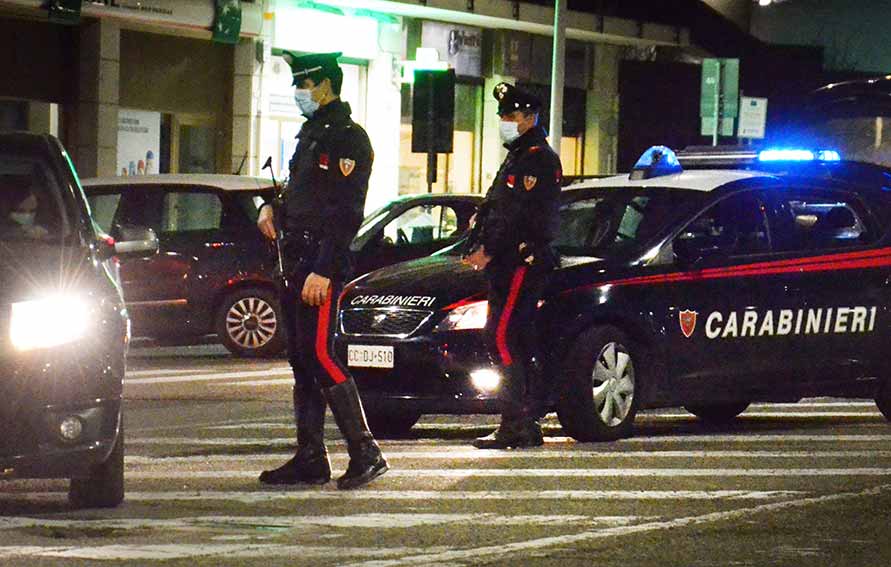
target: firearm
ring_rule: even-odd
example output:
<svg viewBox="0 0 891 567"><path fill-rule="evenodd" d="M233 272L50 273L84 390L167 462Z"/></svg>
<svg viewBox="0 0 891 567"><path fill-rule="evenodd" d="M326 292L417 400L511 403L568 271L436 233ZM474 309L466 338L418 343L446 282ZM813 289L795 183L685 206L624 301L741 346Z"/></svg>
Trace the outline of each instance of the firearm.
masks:
<svg viewBox="0 0 891 567"><path fill-rule="evenodd" d="M288 282L283 255L284 229L283 217L284 203L284 187L280 186L276 181L272 167L272 161L270 155L261 169L269 169L272 179L274 187L273 208L273 215L275 227L275 246L277 254L277 265L282 284L286 290L288 287Z"/></svg>
<svg viewBox="0 0 891 567"><path fill-rule="evenodd" d="M488 214L490 210L490 202L484 201L479 207L475 215L474 221L469 231L463 247L462 256L467 256L471 254L481 245L485 227Z"/></svg>

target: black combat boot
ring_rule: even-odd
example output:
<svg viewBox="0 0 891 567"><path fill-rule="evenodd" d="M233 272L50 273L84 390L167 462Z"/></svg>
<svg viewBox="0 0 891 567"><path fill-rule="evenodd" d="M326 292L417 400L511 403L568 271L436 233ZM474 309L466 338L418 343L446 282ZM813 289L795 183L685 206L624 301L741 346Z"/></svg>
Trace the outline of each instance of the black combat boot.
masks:
<svg viewBox="0 0 891 567"><path fill-rule="evenodd" d="M364 485L388 470L388 465L381 452L368 427L358 391L354 381L350 378L346 381L323 390L331 408L336 422L347 443L350 460L346 473L337 480L337 489L351 489Z"/></svg>
<svg viewBox="0 0 891 567"><path fill-rule="evenodd" d="M294 409L298 440L298 446L295 456L278 468L262 472L259 477L259 481L264 484L277 485L309 484L318 485L327 483L331 477L330 465L323 438L326 403L319 388L312 385L308 387L294 387Z"/></svg>

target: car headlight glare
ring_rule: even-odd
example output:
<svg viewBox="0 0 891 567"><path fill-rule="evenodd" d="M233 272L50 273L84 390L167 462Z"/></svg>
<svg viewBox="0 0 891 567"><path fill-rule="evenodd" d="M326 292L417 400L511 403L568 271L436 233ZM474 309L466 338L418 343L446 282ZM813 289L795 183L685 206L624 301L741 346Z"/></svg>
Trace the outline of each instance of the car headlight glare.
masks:
<svg viewBox="0 0 891 567"><path fill-rule="evenodd" d="M53 347L76 341L84 336L88 330L90 316L88 304L83 298L73 295L61 294L40 299L21 302L12 304L10 328L10 339L14 348L21 351Z"/></svg>
<svg viewBox="0 0 891 567"><path fill-rule="evenodd" d="M481 329L485 327L488 311L488 303L485 299L463 305L452 309L447 316L437 327L437 331L449 331L475 329Z"/></svg>

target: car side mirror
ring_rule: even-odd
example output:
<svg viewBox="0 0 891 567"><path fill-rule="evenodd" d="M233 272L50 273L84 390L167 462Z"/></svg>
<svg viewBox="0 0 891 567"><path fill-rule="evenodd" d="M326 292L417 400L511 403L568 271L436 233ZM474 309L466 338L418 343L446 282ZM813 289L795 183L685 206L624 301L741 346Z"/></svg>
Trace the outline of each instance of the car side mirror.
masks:
<svg viewBox="0 0 891 567"><path fill-rule="evenodd" d="M119 236L116 240L114 247L115 254L122 257L146 257L151 256L158 252L159 246L158 238L152 228L135 225L122 225L117 232Z"/></svg>

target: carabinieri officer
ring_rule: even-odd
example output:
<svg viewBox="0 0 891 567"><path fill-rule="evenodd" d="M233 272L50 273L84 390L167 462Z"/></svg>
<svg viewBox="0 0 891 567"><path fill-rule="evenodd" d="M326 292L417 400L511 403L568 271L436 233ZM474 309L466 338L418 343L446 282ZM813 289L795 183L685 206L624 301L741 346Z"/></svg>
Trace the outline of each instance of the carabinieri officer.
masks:
<svg viewBox="0 0 891 567"><path fill-rule="evenodd" d="M475 440L474 445L480 448L494 448L540 446L543 442L539 418L544 407L542 377L536 367L538 339L534 328L537 306L550 273L559 263L551 245L559 225L558 213L562 171L559 158L548 145L545 131L538 123L542 102L532 94L506 83L495 86L493 94L498 102L501 135L508 153L477 215L473 248L465 257L465 262L477 269L484 269L489 283L486 335L491 354L500 364L503 376L500 398L502 415L500 425L492 435Z"/></svg>
<svg viewBox="0 0 891 567"><path fill-rule="evenodd" d="M288 333L288 352L295 379L293 398L298 444L295 456L278 468L263 472L258 479L265 484L322 484L330 481L331 469L323 437L326 400L347 443L350 459L346 473L337 480L338 489L351 489L365 484L388 470L388 465L368 427L356 385L348 371L332 354L332 332L337 316L338 300L344 281L350 277L351 263L349 246L362 220L373 154L367 133L352 120L350 105L339 98L343 74L337 62L340 53L316 54L300 56L284 52L292 70L296 104L307 118L300 131L298 145L289 163L290 173L279 210L273 212L273 206L262 206L257 224L265 236L273 240L280 229L284 274L280 297Z"/></svg>

